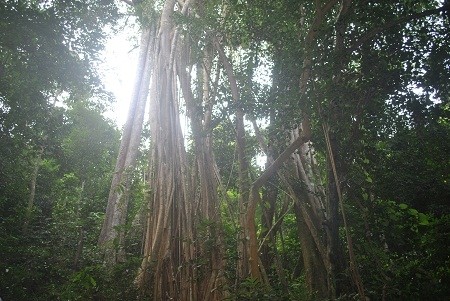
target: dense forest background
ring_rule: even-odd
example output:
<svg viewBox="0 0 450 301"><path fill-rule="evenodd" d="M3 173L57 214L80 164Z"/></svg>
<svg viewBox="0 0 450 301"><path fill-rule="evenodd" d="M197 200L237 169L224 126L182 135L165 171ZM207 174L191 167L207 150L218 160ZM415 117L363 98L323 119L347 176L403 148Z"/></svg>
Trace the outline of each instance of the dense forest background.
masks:
<svg viewBox="0 0 450 301"><path fill-rule="evenodd" d="M449 1L256 0L149 0L137 1L85 0L2 0L0 6L0 296L4 301L15 300L447 300L450 295L450 32L450 5ZM127 122L121 130L104 116L114 100L101 81L98 68L106 38L128 25L128 18L136 18L140 28L139 59Z"/></svg>

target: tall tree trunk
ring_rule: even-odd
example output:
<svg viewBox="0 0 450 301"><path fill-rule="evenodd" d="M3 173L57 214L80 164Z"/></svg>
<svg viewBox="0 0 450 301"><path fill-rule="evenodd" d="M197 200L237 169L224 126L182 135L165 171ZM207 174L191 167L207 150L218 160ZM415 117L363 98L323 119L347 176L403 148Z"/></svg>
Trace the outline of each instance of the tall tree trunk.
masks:
<svg viewBox="0 0 450 301"><path fill-rule="evenodd" d="M303 258L303 263L306 285L308 289L310 300L324 300L328 299L328 279L327 270L322 260L322 255L318 249L314 239L304 219L302 211L298 202L296 202L294 206L294 211L296 218L299 237Z"/></svg>
<svg viewBox="0 0 450 301"><path fill-rule="evenodd" d="M261 224L262 230L260 236L262 240L258 251L261 256L261 264L266 270L274 265L280 282L285 291L289 291L287 280L277 248L276 237L277 232L281 225L285 214L288 212L289 208L288 202L284 202L279 218L274 225L274 220L276 211L276 207L278 196L279 180L277 175L273 173L267 180L263 187L261 207L262 211L261 218ZM275 137L269 136L269 143L266 143L263 139L255 120L252 120L253 125L256 136L261 148L267 156L266 169L268 169L274 161L274 147ZM267 146L272 144L272 147Z"/></svg>
<svg viewBox="0 0 450 301"><path fill-rule="evenodd" d="M347 224L343 203L343 196L339 179L342 169L340 157L340 150L335 136L332 129L338 127L340 122L339 113L339 105L340 100L333 97L328 110L329 121L322 117L323 130L325 139L327 143L327 188L328 192L327 199L327 207L328 219L327 223L329 252L331 257L332 271L337 282L334 285L335 290L332 296L333 297L340 293L342 284L336 276L343 272L344 268L344 257L343 250L340 245L339 232L339 210L340 208L343 221L349 255L350 267L353 281L357 289L360 300L365 300L365 293L363 284L356 261L354 253L352 239ZM339 11L335 27L335 39L334 50L336 59L334 63L334 67L331 81L336 90L339 90L339 85L341 85L342 77L341 71L343 66L347 63L347 59L344 55L345 51L345 34L347 26L347 16L351 8L352 0L341 0Z"/></svg>
<svg viewBox="0 0 450 301"><path fill-rule="evenodd" d="M340 295L342 284L339 277L344 270L344 259L342 251L343 251L341 243L339 230L340 226L339 209L339 200L334 177L330 160L327 160L327 189L326 204L327 220L325 225L327 229L327 236L329 253L332 266L331 266L333 273L335 276L334 283L335 291L332 295Z"/></svg>
<svg viewBox="0 0 450 301"><path fill-rule="evenodd" d="M268 181L264 188L262 198L262 203L261 226L262 228L261 237L269 236L271 238L275 235L274 231L272 230L276 207L276 202L278 197L278 193L277 184L278 180L276 176L272 176ZM272 266L274 253L272 249L274 241L271 239L269 240L263 241L261 247L260 246L261 252L260 250L262 264L266 267ZM269 167L268 163L266 166Z"/></svg>
<svg viewBox="0 0 450 301"><path fill-rule="evenodd" d="M150 25L143 29L141 36L140 55L139 54L138 66L133 93L127 119L122 136L121 143L109 194L105 218L98 241L98 244L104 248L105 252L105 262L109 265L114 265L116 262L124 260L124 231L123 226L126 220L128 204L128 195L130 186L131 176L135 163L140 142L146 103L147 99L151 74L152 57L154 50L154 42L156 31L154 26Z"/></svg>
<svg viewBox="0 0 450 301"><path fill-rule="evenodd" d="M79 225L78 228L79 232L78 233L77 245L76 252L74 257L73 266L76 270L78 268L80 260L82 256L82 252L83 250L85 233L83 225ZM77 217L81 219L81 210L83 194L84 193L85 181L82 181L81 186L79 190L79 195L77 203Z"/></svg>
<svg viewBox="0 0 450 301"><path fill-rule="evenodd" d="M30 192L25 213L25 215L24 222L22 226L22 230L23 234L27 234L28 232L28 227L30 222L34 204L35 199L37 179L42 160L42 156L44 151L44 147L42 145L38 152L35 159L33 161L34 166L33 167L33 173L32 173L29 185L29 190Z"/></svg>
<svg viewBox="0 0 450 301"><path fill-rule="evenodd" d="M268 182L271 176L278 172L281 167L298 148L311 138L308 131L304 131L302 134L295 137L292 142L264 171L252 184L250 189L249 198L246 214L246 221L245 228L248 241L247 250L251 276L262 281L266 278L264 267L260 263L258 245L256 232L255 215L257 204L261 202L260 198L259 189Z"/></svg>
<svg viewBox="0 0 450 301"><path fill-rule="evenodd" d="M221 250L207 249L208 243L212 242L214 247L220 247L220 240L215 235L219 236L217 218L219 217L214 167L208 136L204 140L200 138L201 131L194 133L198 159L195 170L198 174L200 189L200 195L195 194L195 177L190 177L180 122L177 74L190 114L194 114L192 93L190 89L190 81L186 69L185 59L179 58L177 49L183 46L173 19L175 0L166 0L159 22L158 38L156 44L154 71L151 84L150 122L151 132L150 193L143 261L136 282L141 291L155 300L169 299L174 300L220 300L224 297L221 293L221 280L223 276L223 266ZM182 7L181 13L186 15L190 1L186 1ZM211 263L205 264L201 260L209 252ZM206 230L201 233L199 227L202 223L207 224ZM196 120L192 120L194 127L202 127ZM201 241L204 234L211 241Z"/></svg>
<svg viewBox="0 0 450 301"><path fill-rule="evenodd" d="M249 163L246 154L246 145L244 121L244 113L242 108L239 90L234 72L233 67L226 55L222 45L216 40L215 45L224 68L230 85L232 98L236 106L235 119L237 153L238 157L238 175L239 197L238 201L239 215L239 224L242 230L238 234L238 250L237 283L250 275L261 280L261 275L259 269L259 256L253 256L249 253L248 244L248 231L249 231L246 214L248 204L248 200L250 188ZM254 266L251 271L251 266Z"/></svg>
<svg viewBox="0 0 450 301"><path fill-rule="evenodd" d="M199 300L220 300L227 295L227 291L222 291L225 281L224 272L225 264L223 252L224 248L221 227L222 227L217 190L219 182L215 172L216 165L212 149L212 112L215 96L211 91L210 82L210 74L212 69L213 51L212 45L207 45L203 51L204 55L203 62L197 65L199 84L198 88L201 96L196 103L190 85L190 72L186 72L188 59L189 47L185 41L180 52L178 63L178 76L185 101L186 101L187 113L190 119L194 141L196 168L192 172L198 180L194 187L199 187L199 192L195 197L196 201L195 216L192 226L196 231L196 254L199 259L209 258L208 264L198 268L198 274L209 275L200 279Z"/></svg>
<svg viewBox="0 0 450 301"><path fill-rule="evenodd" d="M329 291L331 276L331 266L326 246L326 241L323 237L324 233L322 226L325 220L323 199L321 199L323 193L320 189L320 183L316 182L318 178L314 175L313 168L314 161L313 152L313 147L309 144L305 143L299 149L297 153L293 154L293 159L294 179L299 182L289 182L290 188L295 198L294 212L295 212L301 245L303 258L303 263L306 282L312 300L316 299L320 300L329 298ZM295 130L291 132L293 141L299 134ZM303 121L302 127L308 127L307 122Z"/></svg>
<svg viewBox="0 0 450 301"><path fill-rule="evenodd" d="M316 190L319 185L314 185L314 179L310 177L313 175L311 160L306 160L308 151L313 152L307 145L303 145L298 154L294 154L295 173L297 178L303 187L299 190L292 187L290 183L286 180L283 181L295 195L297 210L297 223L303 244L309 245L309 247L302 247L302 253L308 287L310 296L320 298L333 298L335 289L333 280L335 276L332 268L326 241L322 238L324 236L322 225L326 220L323 213L325 201L319 197L321 195ZM306 101L306 94L308 83L310 80L313 63L313 52L316 42L317 36L326 16L338 2L338 0L329 0L323 5L319 2L315 2L315 16L304 38L304 52L302 72L299 81L300 96L302 100ZM303 111L302 129L310 132L309 116ZM299 127L292 132L292 140L297 136ZM309 236L314 241L315 249L311 245Z"/></svg>

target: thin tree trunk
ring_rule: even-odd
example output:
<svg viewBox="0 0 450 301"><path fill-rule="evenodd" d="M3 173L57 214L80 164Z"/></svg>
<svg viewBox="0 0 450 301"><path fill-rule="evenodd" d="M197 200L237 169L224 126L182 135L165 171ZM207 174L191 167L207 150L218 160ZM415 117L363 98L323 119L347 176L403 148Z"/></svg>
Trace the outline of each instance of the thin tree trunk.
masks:
<svg viewBox="0 0 450 301"><path fill-rule="evenodd" d="M33 161L34 161L33 172L31 176L29 187L30 192L26 208L24 221L22 229L23 234L27 234L28 232L28 228L33 210L35 198L36 191L36 187L37 179L42 160L42 156L44 151L44 147L41 147L36 157Z"/></svg>
<svg viewBox="0 0 450 301"><path fill-rule="evenodd" d="M272 176L268 181L264 189L262 199L262 205L261 224L262 228L261 237L266 237L268 234L271 239L263 242L262 246L260 248L261 260L264 266L268 267L272 266L274 254L272 248L274 245L274 239L275 233L269 232L272 228L273 224L273 220L275 216L276 203L278 196L278 189L277 184L278 180L276 176Z"/></svg>
<svg viewBox="0 0 450 301"><path fill-rule="evenodd" d="M259 263L259 256L251 256L248 249L248 228L246 215L248 198L250 189L249 165L245 151L246 147L244 120L244 113L241 107L239 90L232 66L223 49L223 46L217 41L215 41L215 45L218 52L228 78L230 84L232 97L233 101L236 105L235 119L236 131L236 143L238 157L239 193L238 205L239 209L239 224L243 230L238 233L238 265L237 270L238 276L236 281L238 282L246 278L249 274L257 279L261 279L262 276L258 267ZM250 266L253 267L250 272Z"/></svg>
<svg viewBox="0 0 450 301"><path fill-rule="evenodd" d="M143 29L141 36L141 45L135 84L126 124L125 124L118 156L109 194L104 223L97 243L105 249L105 262L109 265L114 265L116 262L124 260L124 254L123 250L124 238L123 228L126 218L129 198L128 197L131 174L134 167L140 142L143 122L151 74L152 56L154 50L155 28L151 25Z"/></svg>
<svg viewBox="0 0 450 301"><path fill-rule="evenodd" d="M76 269L78 268L79 264L81 258L84 245L84 230L82 226L80 226L79 229L77 243L77 247L73 263L73 267Z"/></svg>
<svg viewBox="0 0 450 301"><path fill-rule="evenodd" d="M79 229L77 242L77 246L76 253L75 253L73 265L75 269L78 267L82 254L84 244L84 240L85 232L83 226L84 225L78 225ZM82 181L80 189L80 191L77 204L77 213L78 217L80 217L81 205L85 184L85 181Z"/></svg>
<svg viewBox="0 0 450 301"><path fill-rule="evenodd" d="M364 286L359 271L354 253L352 239L347 226L347 222L345 212L343 205L343 198L341 190L341 184L338 176L340 169L338 165L341 160L339 160L339 150L337 142L335 138L330 131L329 123L322 117L324 138L327 144L327 170L328 190L327 205L328 219L327 223L328 235L329 251L332 263L331 268L334 276L343 271L343 251L340 245L339 236L339 208L341 211L349 254L350 268L354 283L357 288L360 300L365 300L365 295ZM339 12L335 27L336 29L334 50L336 57L341 59L335 61L332 80L333 85L335 85L337 91L342 79L341 71L342 66L346 64L345 51L345 33L347 25L346 19L351 7L352 0L341 0ZM332 105L328 112L330 120L333 125L337 125L339 121L337 106ZM335 286L338 282L333 285L332 298L341 290L340 286ZM336 104L340 102L336 99L331 99Z"/></svg>

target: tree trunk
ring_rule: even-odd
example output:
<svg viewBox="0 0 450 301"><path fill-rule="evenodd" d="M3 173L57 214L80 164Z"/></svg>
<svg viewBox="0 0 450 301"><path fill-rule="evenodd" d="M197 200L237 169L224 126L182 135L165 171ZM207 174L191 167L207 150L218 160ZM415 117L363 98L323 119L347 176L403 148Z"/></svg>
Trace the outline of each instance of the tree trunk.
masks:
<svg viewBox="0 0 450 301"><path fill-rule="evenodd" d="M253 230L249 230L248 218L245 213L247 210L250 187L249 165L245 151L246 147L244 120L244 113L241 107L239 90L232 66L224 51L223 46L216 40L215 45L218 51L220 59L224 67L230 85L232 98L237 108L235 114L236 140L238 160L238 172L239 178L238 182L239 190L238 208L239 212L239 224L242 230L238 234L238 254L237 281L238 283L249 275L261 280L261 275L258 267L259 263L259 256L251 255L248 248L249 240L248 232Z"/></svg>
<svg viewBox="0 0 450 301"><path fill-rule="evenodd" d="M328 286L327 271L322 260L322 255L320 253L304 219L301 208L297 202L294 206L294 211L296 218L303 259L303 263L306 285L308 289L310 300L324 300L328 299Z"/></svg>
<svg viewBox="0 0 450 301"><path fill-rule="evenodd" d="M225 283L224 271L225 265L223 252L224 248L221 227L222 227L217 190L219 182L215 172L216 165L212 149L212 111L215 96L211 92L209 75L212 69L213 51L212 45L207 45L203 51L204 55L202 64L197 64L198 76L200 84L198 86L201 103L196 103L191 88L190 72L186 72L188 59L186 55L189 51L189 46L185 42L180 52L178 64L178 76L185 101L188 115L190 119L194 143L196 167L192 172L199 183L192 183L195 187L199 186L199 193L195 196L196 206L192 227L197 230L195 235L198 242L195 246L197 257L203 260L208 257L209 264L198 268L198 274L210 275L200 279L199 288L199 300L219 300L227 296L227 292L221 290Z"/></svg>
<svg viewBox="0 0 450 301"><path fill-rule="evenodd" d="M344 260L342 251L343 251L341 243L339 230L340 226L339 211L339 200L331 164L328 159L327 164L327 190L326 205L327 219L326 223L328 246L332 267L332 271L335 276L333 280L335 283L334 287L336 291L332 294L339 296L342 285L339 276L344 270Z"/></svg>
<svg viewBox="0 0 450 301"><path fill-rule="evenodd" d="M74 257L73 266L76 270L78 268L80 260L82 256L82 253L84 245L84 241L85 233L83 225L79 225L78 228L79 229L77 243L77 247L76 252ZM82 204L83 192L84 194L85 181L82 181L81 186L79 191L80 191L77 204L77 217L81 219L80 213Z"/></svg>
<svg viewBox="0 0 450 301"><path fill-rule="evenodd" d="M261 225L262 229L261 236L262 237L270 236L271 239L276 234L272 232L273 222L275 216L276 204L278 193L277 184L278 180L275 175L271 177L265 186L263 191L262 202L262 206ZM273 258L274 256L272 248L274 243L272 239L263 241L260 250L262 264L266 267L271 267L273 262Z"/></svg>
<svg viewBox="0 0 450 301"><path fill-rule="evenodd" d="M203 139L201 124L195 119L197 112L194 107L189 74L186 69L186 58L178 55L188 53L188 49L177 51L183 45L173 20L175 0L166 0L160 19L154 60L155 64L151 84L150 122L151 132L150 191L144 252L144 257L136 282L144 296L149 296L155 300L222 300L225 296L221 293L223 282L223 264L220 235L220 221L213 159L208 136ZM190 176L180 121L177 73L183 96L186 101L194 130L195 147L197 151L196 166L191 172L195 172L197 176ZM185 1L181 13L186 15L188 11L189 1ZM203 259L209 255L210 262L204 264ZM196 194L196 183L200 188L200 193ZM204 231L200 228L206 224ZM207 246L212 243L212 248Z"/></svg>
<svg viewBox="0 0 450 301"><path fill-rule="evenodd" d="M124 260L124 231L123 227L125 223L126 219L129 198L128 197L131 176L135 163L141 136L143 122L151 74L152 56L154 50L155 28L151 25L143 29L141 36L140 52L136 77L136 81L128 114L127 120L125 124L118 156L109 194L105 218L98 241L98 244L104 248L105 252L105 261L109 266L113 265L117 262Z"/></svg>
<svg viewBox="0 0 450 301"><path fill-rule="evenodd" d="M28 232L28 228L33 210L34 203L35 199L36 187L37 179L42 160L42 156L44 151L44 147L41 147L36 157L33 161L34 161L33 172L31 176L29 187L30 192L26 208L24 221L22 229L23 234L27 234Z"/></svg>
<svg viewBox="0 0 450 301"><path fill-rule="evenodd" d="M336 277L344 271L344 256L339 237L339 208L341 211L349 253L350 269L352 273L354 283L357 288L360 300L365 300L365 295L364 286L359 271L353 249L353 245L347 224L343 203L343 198L339 179L342 169L340 154L340 150L337 142L330 125L336 127L340 124L339 111L339 107L340 100L333 98L328 110L329 121L322 117L323 130L325 139L327 143L327 211L328 246L331 262L331 267L335 282L333 286L333 291L331 297L339 296L343 285ZM335 27L335 42L334 47L335 57L340 59L335 60L334 64L334 68L331 80L333 86L338 90L342 80L341 69L348 62L344 54L345 50L345 35L347 24L347 16L351 8L352 0L341 0L339 11Z"/></svg>
<svg viewBox="0 0 450 301"><path fill-rule="evenodd" d="M319 177L313 173L314 156L313 155L314 151L310 143L304 143L299 149L298 153L293 154L294 172L295 177L299 182L291 184L295 195L294 210L299 231L299 237L301 244L305 277L309 293L312 300L316 299L320 300L329 298L329 291L331 275L331 267L329 257L326 247L326 242L324 238L323 224L325 220L323 199L320 197L324 195L320 188L320 183L317 183ZM295 139L299 135L294 129L291 139ZM306 119L302 124L304 128L309 127L309 123Z"/></svg>

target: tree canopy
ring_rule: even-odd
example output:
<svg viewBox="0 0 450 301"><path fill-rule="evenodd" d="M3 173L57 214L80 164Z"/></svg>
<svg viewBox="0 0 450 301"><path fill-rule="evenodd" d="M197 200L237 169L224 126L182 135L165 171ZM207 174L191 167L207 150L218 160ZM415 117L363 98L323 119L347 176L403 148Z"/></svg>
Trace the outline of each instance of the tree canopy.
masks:
<svg viewBox="0 0 450 301"><path fill-rule="evenodd" d="M136 81L122 135L102 114L110 95L103 88L95 68L104 42L106 26L115 26L120 16L115 1L9 1L0 5L0 230L5 234L0 241L0 297L10 300L285 300L442 300L449 296L450 260L447 244L449 238L450 160L450 98L448 84L450 77L449 1L366 1L338 0L319 1L167 0L121 1L128 9L122 18L134 14L139 22L141 37Z"/></svg>

